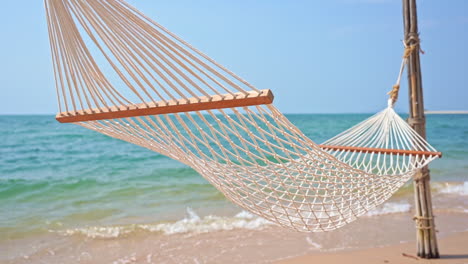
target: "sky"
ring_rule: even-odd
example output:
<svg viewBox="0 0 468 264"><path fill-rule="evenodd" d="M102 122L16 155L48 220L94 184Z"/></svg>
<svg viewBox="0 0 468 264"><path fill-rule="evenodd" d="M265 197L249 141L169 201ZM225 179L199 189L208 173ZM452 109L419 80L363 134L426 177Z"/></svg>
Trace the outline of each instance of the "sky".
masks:
<svg viewBox="0 0 468 264"><path fill-rule="evenodd" d="M133 5L152 18L260 89L272 89L275 95L275 105L285 113L373 113L386 107L387 94L396 80L403 50L402 42L403 34L401 0L332 0L326 1L286 0L173 0L169 1L153 0L127 0ZM28 1L3 1L0 13L0 114L53 114L57 112L57 106L44 8L42 0ZM468 0L437 1L433 0L418 0L419 28L424 53L421 57L425 105L427 110L468 110ZM403 78L399 101L394 108L401 112L406 112L408 108L407 84Z"/></svg>

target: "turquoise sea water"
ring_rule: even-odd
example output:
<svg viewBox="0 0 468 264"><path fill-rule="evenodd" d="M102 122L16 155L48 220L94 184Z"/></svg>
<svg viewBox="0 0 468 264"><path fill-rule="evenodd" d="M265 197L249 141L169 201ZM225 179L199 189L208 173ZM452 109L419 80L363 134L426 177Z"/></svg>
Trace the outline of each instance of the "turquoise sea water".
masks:
<svg viewBox="0 0 468 264"><path fill-rule="evenodd" d="M199 211L220 211L234 208L219 192L193 170L178 162L143 148L102 135L75 125L57 123L53 116L0 116L0 237L9 239L22 237L30 234L90 225L134 224L158 221L169 221L180 218L187 206ZM432 180L442 182L468 182L468 115L428 115L427 120L427 132L429 141L435 148L444 153L443 159L431 163ZM365 114L304 114L286 116L314 141L320 143L355 124L369 116Z"/></svg>

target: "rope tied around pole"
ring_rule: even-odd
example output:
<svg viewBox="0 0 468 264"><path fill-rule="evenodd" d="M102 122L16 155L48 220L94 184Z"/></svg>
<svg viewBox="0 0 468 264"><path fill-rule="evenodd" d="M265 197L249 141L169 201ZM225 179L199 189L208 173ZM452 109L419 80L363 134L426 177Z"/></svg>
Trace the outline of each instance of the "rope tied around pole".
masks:
<svg viewBox="0 0 468 264"><path fill-rule="evenodd" d="M428 180L430 180L430 176L429 169L425 167L426 168L423 168L413 176L413 180L415 181L415 184L423 184L423 181L427 179Z"/></svg>
<svg viewBox="0 0 468 264"><path fill-rule="evenodd" d="M434 217L422 216L416 216L416 214L413 218L416 224L416 228L419 229L431 229L434 227L432 223L433 223Z"/></svg>
<svg viewBox="0 0 468 264"><path fill-rule="evenodd" d="M408 59L414 50L416 50L419 45L417 44L411 44L413 45L409 45L405 46L404 52L403 55L403 59Z"/></svg>
<svg viewBox="0 0 468 264"><path fill-rule="evenodd" d="M388 92L389 98L389 107L393 107L393 106L396 102L398 100L398 96L400 88L400 84L402 76L404 69L407 64L410 57L413 53L413 52L417 50L423 54L424 54L424 52L420 47L420 41L418 36L416 35L412 35L408 37L406 41L402 41L405 48L403 53L401 67L400 65L400 69L396 83L393 85L392 90ZM411 44L409 43L414 42Z"/></svg>

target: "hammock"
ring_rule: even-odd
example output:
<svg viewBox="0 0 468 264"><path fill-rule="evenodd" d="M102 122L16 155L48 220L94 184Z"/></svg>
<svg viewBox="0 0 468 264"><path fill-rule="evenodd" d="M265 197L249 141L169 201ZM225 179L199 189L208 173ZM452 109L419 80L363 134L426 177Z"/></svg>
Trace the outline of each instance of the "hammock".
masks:
<svg viewBox="0 0 468 264"><path fill-rule="evenodd" d="M74 123L115 138L127 141L165 155L192 167L234 203L247 210L285 227L308 232L330 231L349 223L385 201L413 176L416 171L441 155L396 114L392 107L399 89L394 89L387 108L352 128L319 145L309 139L272 105L273 95L270 90L259 90L190 45L122 0L45 0L59 111L56 119L63 123ZM400 73L400 78L405 62L405 58Z"/></svg>

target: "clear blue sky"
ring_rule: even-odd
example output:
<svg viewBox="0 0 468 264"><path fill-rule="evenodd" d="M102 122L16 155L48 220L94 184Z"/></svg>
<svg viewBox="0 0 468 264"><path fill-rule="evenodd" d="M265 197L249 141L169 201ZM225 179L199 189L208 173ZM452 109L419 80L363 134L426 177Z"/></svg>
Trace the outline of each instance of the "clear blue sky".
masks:
<svg viewBox="0 0 468 264"><path fill-rule="evenodd" d="M400 0L332 0L328 1L240 0L175 0L167 1L129 0L132 4L207 54L261 89L274 89L276 106L286 113L376 112L386 105L387 92L395 81L402 54L402 24ZM3 1L0 13L0 114L55 113L57 107L43 4L42 0L26 1L11 1ZM422 57L422 66L426 108L432 110L468 110L468 0L436 1L418 0L422 48L427 52ZM404 79L400 100L396 107L400 111L406 111L408 102L406 84Z"/></svg>

